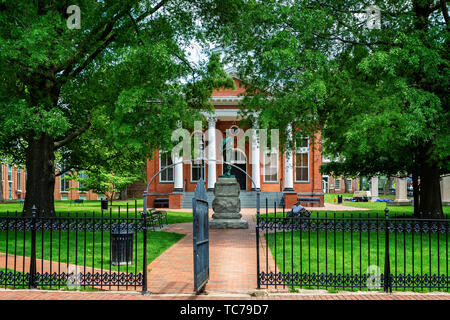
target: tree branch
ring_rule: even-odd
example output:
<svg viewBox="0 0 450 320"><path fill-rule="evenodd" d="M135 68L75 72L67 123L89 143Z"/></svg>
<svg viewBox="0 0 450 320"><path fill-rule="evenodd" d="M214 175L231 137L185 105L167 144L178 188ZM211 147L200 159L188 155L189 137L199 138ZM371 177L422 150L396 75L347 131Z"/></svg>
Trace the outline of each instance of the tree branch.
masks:
<svg viewBox="0 0 450 320"><path fill-rule="evenodd" d="M90 117L88 114L87 120L84 126L80 128L68 136L64 139L60 141L55 142L54 145L54 150L55 150L62 147L66 145L89 129L89 128L91 125Z"/></svg>
<svg viewBox="0 0 450 320"><path fill-rule="evenodd" d="M446 0L440 0L440 2L439 4L441 8L444 19L447 25L448 28L449 26L449 19L450 21L449 15L446 4Z"/></svg>

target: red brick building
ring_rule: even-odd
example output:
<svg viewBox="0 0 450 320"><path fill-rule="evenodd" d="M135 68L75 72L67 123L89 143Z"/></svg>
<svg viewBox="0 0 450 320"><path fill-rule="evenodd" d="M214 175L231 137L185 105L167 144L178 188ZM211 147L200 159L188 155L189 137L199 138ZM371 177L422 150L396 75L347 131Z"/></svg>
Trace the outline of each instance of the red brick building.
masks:
<svg viewBox="0 0 450 320"><path fill-rule="evenodd" d="M320 204L323 205L322 177L319 170L322 160L320 133L312 139L308 138L303 139L302 145L283 152L276 150L265 152L261 149L255 132L244 144L238 145L237 139L233 139L232 145L231 158L227 160L227 155L218 146L221 142L221 137L227 137L227 132L239 132L240 117L239 112L240 101L245 90L238 79L234 78L236 89L220 89L213 92L211 101L214 106L214 113L204 114L203 123L207 122L207 131L203 134L208 137L205 147L205 159L223 159L236 165L253 178L251 180L246 174L235 168L231 168L231 173L235 175L241 187L241 196L247 194L254 193L255 188L261 190L263 200L265 195L273 194L284 195L285 207L291 207L298 197L315 197L320 199ZM194 191L197 182L202 174L200 164L189 162L180 163L181 157L173 160L169 152L155 151L151 160L147 160L147 182L162 169L174 163L178 164L161 172L151 183L149 190L153 195L149 197L150 201L149 205L153 206L153 199L158 197L169 199L169 207L174 208L183 207L183 198ZM203 175L208 191L212 191L219 175L223 174L224 166L221 162L206 162L203 167ZM217 155L223 152L223 158ZM190 205L188 200L186 207Z"/></svg>
<svg viewBox="0 0 450 320"><path fill-rule="evenodd" d="M5 200L12 200L25 199L26 189L26 178L27 174L25 169L21 169L16 166L3 163L0 163L0 169L3 191L3 196ZM87 192L80 192L75 189L71 190L70 188L78 187L78 182L61 179L61 176L57 176L55 180L54 199L57 200L74 200L78 199L89 200L97 200L104 197L91 191Z"/></svg>

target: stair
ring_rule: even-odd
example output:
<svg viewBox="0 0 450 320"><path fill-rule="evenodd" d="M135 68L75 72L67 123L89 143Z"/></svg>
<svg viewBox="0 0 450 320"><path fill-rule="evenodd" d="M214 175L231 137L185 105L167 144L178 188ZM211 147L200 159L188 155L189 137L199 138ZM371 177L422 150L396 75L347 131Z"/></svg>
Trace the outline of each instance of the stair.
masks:
<svg viewBox="0 0 450 320"><path fill-rule="evenodd" d="M266 207L266 197L267 201L269 210L274 207L275 200L278 208L282 208L283 204L282 203L283 192L262 192L260 199L260 206L261 210ZM241 208L256 208L256 192L242 191L241 189L240 196L241 204ZM182 199L181 208L192 208L192 200L194 196L194 192L185 192ZM207 200L209 204L210 208L212 208L212 202L214 198L213 192L207 192Z"/></svg>

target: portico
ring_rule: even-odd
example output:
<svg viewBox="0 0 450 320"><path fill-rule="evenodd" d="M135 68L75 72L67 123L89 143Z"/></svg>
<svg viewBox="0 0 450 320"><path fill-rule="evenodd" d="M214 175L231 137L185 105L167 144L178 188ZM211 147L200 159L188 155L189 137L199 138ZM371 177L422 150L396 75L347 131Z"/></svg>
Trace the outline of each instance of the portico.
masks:
<svg viewBox="0 0 450 320"><path fill-rule="evenodd" d="M305 138L301 146L291 144L291 148L283 151L267 149L263 152L257 128L242 128L240 110L240 106L245 90L238 79L234 78L236 89L220 89L214 91L210 100L214 107L213 112L204 112L202 121L206 130L203 132L204 148L204 157L209 160L203 164L186 161L182 162L181 156L177 156L172 160L170 152L156 151L152 159L147 161L147 174L148 180L157 172L173 163L178 164L160 173L150 186L150 192L155 193L160 197L168 197L170 207L176 208L181 206L183 195L194 191L198 179L203 175L208 192L213 192L218 176L224 173L223 160L232 163L240 169L231 167L231 174L235 175L240 185L241 191L250 193L258 189L263 193L279 194L279 199L284 196L287 207L291 206L298 196L307 197L320 197L323 204L323 194L319 169L321 162L320 134L313 139ZM289 129L290 140L292 138L292 125ZM250 180L245 173L251 176Z"/></svg>

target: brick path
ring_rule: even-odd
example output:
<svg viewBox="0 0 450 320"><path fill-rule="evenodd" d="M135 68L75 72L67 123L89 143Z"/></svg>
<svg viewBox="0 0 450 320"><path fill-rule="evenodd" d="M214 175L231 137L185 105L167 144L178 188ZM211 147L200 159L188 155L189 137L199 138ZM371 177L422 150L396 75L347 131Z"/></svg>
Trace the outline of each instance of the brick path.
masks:
<svg viewBox="0 0 450 320"><path fill-rule="evenodd" d="M210 279L207 285L207 291L218 293L247 293L256 290L256 252L255 223L252 217L254 210L243 213L243 218L249 222L249 229L225 230L210 230ZM168 226L164 231L188 234L175 245L170 248L150 264L149 283L149 291L156 294L167 293L193 293L193 251L192 224L185 223Z"/></svg>

